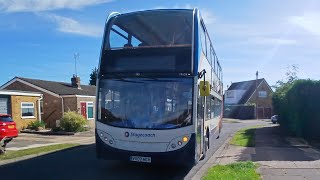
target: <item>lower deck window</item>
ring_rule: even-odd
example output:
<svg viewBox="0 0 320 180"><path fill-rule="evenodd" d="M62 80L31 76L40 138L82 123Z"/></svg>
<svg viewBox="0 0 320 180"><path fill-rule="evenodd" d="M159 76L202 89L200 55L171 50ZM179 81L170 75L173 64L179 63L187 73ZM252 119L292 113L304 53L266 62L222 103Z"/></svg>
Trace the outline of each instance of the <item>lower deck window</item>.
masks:
<svg viewBox="0 0 320 180"><path fill-rule="evenodd" d="M30 118L32 117L33 119L35 110L34 106L34 103L24 102L22 102L21 105L21 114L22 118Z"/></svg>

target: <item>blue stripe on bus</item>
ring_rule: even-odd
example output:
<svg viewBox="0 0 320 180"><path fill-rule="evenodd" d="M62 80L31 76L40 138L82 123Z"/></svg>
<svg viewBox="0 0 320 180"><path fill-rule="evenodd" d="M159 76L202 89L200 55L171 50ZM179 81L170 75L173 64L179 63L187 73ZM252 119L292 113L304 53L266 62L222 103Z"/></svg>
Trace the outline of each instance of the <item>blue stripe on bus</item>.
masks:
<svg viewBox="0 0 320 180"><path fill-rule="evenodd" d="M194 75L196 75L197 77L198 72L199 58L200 60L199 54L200 50L199 52L199 38L198 38L199 36L198 31L199 27L198 18L198 11L196 8L195 12L194 21L194 53L193 51L194 55L194 67L193 72L194 70Z"/></svg>

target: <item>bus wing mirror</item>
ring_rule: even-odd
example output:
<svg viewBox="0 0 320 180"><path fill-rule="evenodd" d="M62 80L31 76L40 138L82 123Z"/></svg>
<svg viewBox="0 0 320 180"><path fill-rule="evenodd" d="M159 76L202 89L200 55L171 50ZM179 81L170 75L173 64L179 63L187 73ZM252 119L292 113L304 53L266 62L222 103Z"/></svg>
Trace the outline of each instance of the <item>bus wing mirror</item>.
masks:
<svg viewBox="0 0 320 180"><path fill-rule="evenodd" d="M200 92L200 96L210 96L210 86L209 81L200 81L200 87L199 85Z"/></svg>

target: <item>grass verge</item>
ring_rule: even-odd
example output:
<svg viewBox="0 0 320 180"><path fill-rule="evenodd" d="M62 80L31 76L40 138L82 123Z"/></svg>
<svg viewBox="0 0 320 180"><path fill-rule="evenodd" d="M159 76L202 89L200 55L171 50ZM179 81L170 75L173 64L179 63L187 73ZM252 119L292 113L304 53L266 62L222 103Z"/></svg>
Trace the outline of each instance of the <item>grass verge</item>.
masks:
<svg viewBox="0 0 320 180"><path fill-rule="evenodd" d="M5 154L1 155L0 156L0 161L3 160L11 159L25 156L35 154L43 153L53 151L61 150L77 146L80 144L55 144L57 145L52 145L40 147L27 149L23 150L13 151L7 151Z"/></svg>
<svg viewBox="0 0 320 180"><path fill-rule="evenodd" d="M213 167L209 169L207 173L202 179L205 180L230 180L234 179L241 180L258 180L260 179L260 175L256 172L257 167L259 166L250 161L246 161L248 162L239 162L226 165L218 165Z"/></svg>
<svg viewBox="0 0 320 180"><path fill-rule="evenodd" d="M238 131L233 137L230 143L231 144L246 147L254 147L255 145L255 132L257 128L262 127L260 126L255 126L253 127L245 128Z"/></svg>

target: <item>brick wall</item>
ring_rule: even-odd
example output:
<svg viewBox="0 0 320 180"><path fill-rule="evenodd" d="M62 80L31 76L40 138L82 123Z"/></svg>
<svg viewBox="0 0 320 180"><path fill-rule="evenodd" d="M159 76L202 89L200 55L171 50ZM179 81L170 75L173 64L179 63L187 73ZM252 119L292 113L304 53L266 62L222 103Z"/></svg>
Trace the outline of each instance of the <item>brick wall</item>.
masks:
<svg viewBox="0 0 320 180"><path fill-rule="evenodd" d="M272 107L272 92L269 88L267 84L263 82L258 88L258 89L252 96L248 101L250 103L256 103L256 99L257 101L258 106L267 107ZM267 93L267 97L258 97L258 92L260 91L266 91Z"/></svg>
<svg viewBox="0 0 320 180"><path fill-rule="evenodd" d="M29 86L20 82L16 81L5 88L7 90L15 90L26 91L39 92L43 94L43 114L41 115L42 119L46 124L47 127L55 127L56 120L62 119L61 118L63 113L62 110L62 102L61 98L57 97Z"/></svg>
<svg viewBox="0 0 320 180"><path fill-rule="evenodd" d="M78 112L77 99L76 97L65 97L63 98L64 106L64 112L73 111L74 111Z"/></svg>
<svg viewBox="0 0 320 180"><path fill-rule="evenodd" d="M248 101L248 104L257 104L258 106L258 117L259 119L270 118L273 112L272 105L272 92L266 83L263 81L261 85L258 88L258 89L251 97ZM266 91L267 93L267 97L259 97L258 95L259 91Z"/></svg>
<svg viewBox="0 0 320 180"><path fill-rule="evenodd" d="M11 112L13 120L15 121L18 129L20 130L26 128L29 123L33 121L37 121L39 119L38 116L38 101L37 101L40 97L22 96L11 96ZM29 102L34 104L34 117L32 118L23 118L22 115L21 102Z"/></svg>

